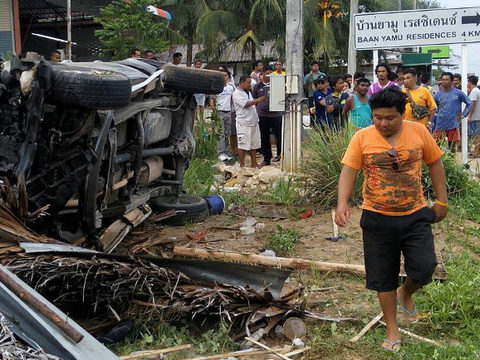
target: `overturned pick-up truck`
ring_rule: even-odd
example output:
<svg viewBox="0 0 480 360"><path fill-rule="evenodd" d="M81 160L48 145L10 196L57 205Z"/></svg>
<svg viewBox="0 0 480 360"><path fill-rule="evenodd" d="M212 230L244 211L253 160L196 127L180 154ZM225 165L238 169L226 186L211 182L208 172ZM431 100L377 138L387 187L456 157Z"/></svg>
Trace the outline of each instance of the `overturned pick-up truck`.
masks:
<svg viewBox="0 0 480 360"><path fill-rule="evenodd" d="M132 59L116 62L62 63L52 64L40 58L18 60L15 56L2 64L0 84L0 181L25 189L28 200L25 206L30 215L41 211L46 214L29 225L38 232L73 243L83 238L100 247L99 234L117 220L137 208L148 204L159 211L175 209L177 222L201 220L205 217L206 205L203 199L182 193L182 181L195 147L193 132L195 104L193 93L216 94L223 90L223 78L219 72L176 66L153 60Z"/></svg>

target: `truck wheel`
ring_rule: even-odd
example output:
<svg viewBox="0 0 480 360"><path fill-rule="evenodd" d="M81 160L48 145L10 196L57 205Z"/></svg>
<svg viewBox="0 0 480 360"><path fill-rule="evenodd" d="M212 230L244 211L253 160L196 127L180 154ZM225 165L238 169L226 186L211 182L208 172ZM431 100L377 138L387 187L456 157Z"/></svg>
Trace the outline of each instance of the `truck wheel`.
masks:
<svg viewBox="0 0 480 360"><path fill-rule="evenodd" d="M225 85L223 75L219 72L210 70L182 67L168 64L162 67L164 71L163 76L163 83L166 88L184 92L206 94L218 94L222 92Z"/></svg>
<svg viewBox="0 0 480 360"><path fill-rule="evenodd" d="M109 109L126 106L130 103L131 89L131 84L129 79L125 76L121 74L74 68L65 69L54 68L52 95L53 100L63 104L80 106L89 109Z"/></svg>
<svg viewBox="0 0 480 360"><path fill-rule="evenodd" d="M174 225L184 225L188 223L195 223L200 222L206 219L208 212L208 207L206 201L202 198L198 196L186 194L180 194L177 200L165 197L159 197L150 201L151 206L158 212L162 212L173 209L179 212L176 216L166 219L165 222Z"/></svg>

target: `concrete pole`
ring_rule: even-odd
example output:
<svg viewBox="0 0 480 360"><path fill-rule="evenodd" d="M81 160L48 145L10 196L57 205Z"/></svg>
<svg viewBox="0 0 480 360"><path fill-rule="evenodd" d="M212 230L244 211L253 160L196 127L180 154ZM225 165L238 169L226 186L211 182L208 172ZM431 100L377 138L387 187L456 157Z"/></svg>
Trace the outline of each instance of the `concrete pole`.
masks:
<svg viewBox="0 0 480 360"><path fill-rule="evenodd" d="M377 50L373 50L373 79L372 84L376 82L377 80L376 74L375 70L378 63L378 59L379 51Z"/></svg>
<svg viewBox="0 0 480 360"><path fill-rule="evenodd" d="M301 156L302 107L299 105L303 97L303 10L304 0L287 0L286 6L286 83L287 92L291 94L288 98L286 106L286 113L283 121L282 148L283 146L282 169L286 171L295 171Z"/></svg>
<svg viewBox="0 0 480 360"><path fill-rule="evenodd" d="M462 130L461 136L462 154L462 163L467 165L468 159L468 123L467 118L462 118L462 126L461 130ZM467 94L467 76L468 72L467 68L468 60L468 48L466 44L461 45L462 69L462 89L465 94Z"/></svg>
<svg viewBox="0 0 480 360"><path fill-rule="evenodd" d="M354 16L358 11L358 0L350 0L350 13L349 32L348 55L348 63L347 72L353 76L356 70L356 58L357 52L354 46L355 41L354 40Z"/></svg>
<svg viewBox="0 0 480 360"><path fill-rule="evenodd" d="M402 10L402 1L400 0L398 0L398 10Z"/></svg>
<svg viewBox="0 0 480 360"><path fill-rule="evenodd" d="M71 51L72 47L71 28L71 0L67 0L67 37L66 54L66 58L67 60L71 60L71 55L72 55Z"/></svg>

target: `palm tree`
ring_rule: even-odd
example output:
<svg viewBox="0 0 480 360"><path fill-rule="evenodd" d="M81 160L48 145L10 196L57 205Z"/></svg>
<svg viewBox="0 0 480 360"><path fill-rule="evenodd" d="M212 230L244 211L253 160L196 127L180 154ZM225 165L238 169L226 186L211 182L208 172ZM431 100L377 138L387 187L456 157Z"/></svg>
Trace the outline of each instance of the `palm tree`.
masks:
<svg viewBox="0 0 480 360"><path fill-rule="evenodd" d="M278 40L284 32L285 24L285 0L200 0L203 4L201 14L198 19L196 33L198 41L203 44L205 50L203 54L207 56L217 56L230 47L228 53L238 49L243 53L249 52L253 61L256 57L257 51L261 52L261 46L265 40Z"/></svg>

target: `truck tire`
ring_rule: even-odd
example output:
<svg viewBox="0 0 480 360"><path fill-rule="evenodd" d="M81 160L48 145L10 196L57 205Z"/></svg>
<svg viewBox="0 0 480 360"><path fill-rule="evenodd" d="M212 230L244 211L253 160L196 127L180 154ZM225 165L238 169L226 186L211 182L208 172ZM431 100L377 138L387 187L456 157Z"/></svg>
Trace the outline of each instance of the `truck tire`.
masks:
<svg viewBox="0 0 480 360"><path fill-rule="evenodd" d="M220 72L210 70L182 67L168 64L162 67L164 71L163 76L163 81L165 88L184 92L206 94L218 94L222 92L225 84L223 76Z"/></svg>
<svg viewBox="0 0 480 360"><path fill-rule="evenodd" d="M180 194L178 199L165 198L163 197L156 198L150 201L151 206L158 212L164 212L173 209L179 211L176 216L166 219L165 222L172 225L184 225L188 223L195 223L200 222L206 219L208 212L208 207L206 201L202 198L194 195L184 194Z"/></svg>
<svg viewBox="0 0 480 360"><path fill-rule="evenodd" d="M65 68L54 68L52 95L53 100L63 104L80 106L89 109L109 109L126 106L130 103L131 89L131 85L130 81L126 76L116 73L101 72L97 71L71 67Z"/></svg>

